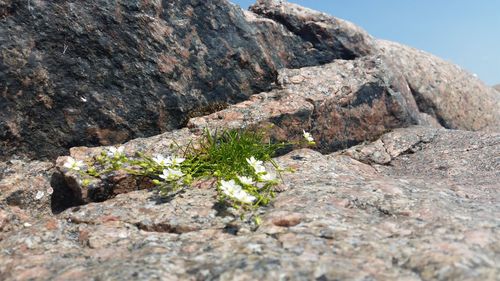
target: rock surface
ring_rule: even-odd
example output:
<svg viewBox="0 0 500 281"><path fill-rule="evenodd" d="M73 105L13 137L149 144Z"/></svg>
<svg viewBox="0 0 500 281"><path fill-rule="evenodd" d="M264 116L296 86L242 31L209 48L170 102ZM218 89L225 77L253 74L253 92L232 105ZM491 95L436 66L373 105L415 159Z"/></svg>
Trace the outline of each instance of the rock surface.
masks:
<svg viewBox="0 0 500 281"><path fill-rule="evenodd" d="M310 132L318 143L316 149L325 153L349 147L360 142L374 140L387 131L396 128L419 124L439 126L429 116L420 113L403 77L388 67L380 57L367 57L354 60L338 60L330 64L293 70L287 69L280 71L276 90L253 96L249 100L210 115L191 119L188 124L189 129L166 133L148 140L133 141L124 145L125 151L132 155L134 151L142 151L151 155L161 152L169 151L174 139L179 145L199 136L207 127L213 131L223 128L257 128L265 130L274 142L292 141L297 142L301 140L303 130ZM66 157L60 157L57 161L57 166L65 175L66 181L74 192L74 196L86 202L97 201L112 197L120 193L143 188L149 184L141 180L129 180L117 174L82 188L79 174L63 168ZM103 149L74 148L70 150L72 157L82 160L98 155Z"/></svg>
<svg viewBox="0 0 500 281"><path fill-rule="evenodd" d="M282 25L287 29L304 40L310 42L313 48L321 53L331 56L332 52L336 53L333 58L352 59L372 54L376 51L374 39L365 31L359 27L347 21L284 1L274 0L258 0L255 4L250 7L250 10L258 15L268 18Z"/></svg>
<svg viewBox="0 0 500 281"><path fill-rule="evenodd" d="M0 250L0 280L402 280L496 280L500 274L500 159L499 104L500 94L459 68L423 52L394 43L377 40L350 23L284 1L260 0L245 13L224 0L130 1L83 1L79 2L0 0ZM310 131L317 142L316 151L307 149L286 150L275 161L296 171L284 174L285 186L272 205L258 209L263 221L259 227L218 204L215 190L203 182L164 200L144 182L123 173L99 180L84 189L78 175L62 167L67 157L59 157L56 162L32 161L12 154L38 158L57 156L74 145L109 145L135 138L124 144L125 153L170 154L173 144L184 145L200 136L204 128L267 128L272 141L297 141L305 130ZM82 160L102 152L106 147L81 147L71 147L69 155ZM134 137L163 133L146 139ZM171 130L186 123L188 128ZM445 129L482 130L477 132Z"/></svg>
<svg viewBox="0 0 500 281"><path fill-rule="evenodd" d="M315 139L319 141L318 149L323 152L330 152L357 144L361 142L375 139L390 129L410 126L414 124L439 125L426 115L420 113L404 78L399 72L395 72L379 55L352 60L338 60L329 64L298 69L288 69L280 71L278 76L277 89L254 96L249 100L207 116L191 119L188 124L191 129L199 131L207 127L214 129L224 127L240 128L245 127L249 128L256 127L267 128L271 125L271 134L275 141L300 140L303 130L311 132Z"/></svg>
<svg viewBox="0 0 500 281"><path fill-rule="evenodd" d="M385 135L378 141L326 156L308 149L294 151L277 159L280 165L296 168L296 172L284 175L288 190L279 194L273 205L261 209L263 224L257 229L216 208L215 192L211 189L190 189L167 202L157 202L154 193L143 190L120 195L110 200L70 209L54 217L45 217L14 232L7 233L0 242L0 277L4 280L87 280L95 278L111 279L230 280L272 280L281 279L304 280L360 279L391 280L494 280L500 273L500 230L497 215L500 211L499 174L500 134L494 134L413 127L408 129L399 129ZM384 160L378 160L377 153L390 155Z"/></svg>
<svg viewBox="0 0 500 281"><path fill-rule="evenodd" d="M295 68L326 63L338 58L351 59L366 53L352 50L364 45L365 32L356 27L342 22L335 35L353 44L328 49L326 42L316 48L309 38L292 33L282 25L246 12L224 0L206 1L188 0L139 2L130 0L116 1L87 1L67 2L14 0L1 3L0 16L0 157L6 159L11 154L23 154L34 158L55 157L65 153L70 147L80 145L106 145L123 142L133 138L153 135L182 126L189 117L202 115L219 110L228 104L246 99L249 95L270 89L278 69L285 67ZM336 27L332 24L328 30Z"/></svg>
<svg viewBox="0 0 500 281"><path fill-rule="evenodd" d="M496 84L498 85L494 85L493 88L498 91L500 92L500 84Z"/></svg>
<svg viewBox="0 0 500 281"><path fill-rule="evenodd" d="M421 112L427 113L436 119L443 127L452 129L473 130L489 129L498 130L500 126L500 95L477 78L457 66L422 51L396 43L378 39L377 44L381 51L389 58L405 77Z"/></svg>
<svg viewBox="0 0 500 281"><path fill-rule="evenodd" d="M139 137L154 135L183 126L190 117L201 116L221 110L231 104L248 99L250 95L273 89L280 69L322 65L338 60L352 60L386 54L386 64L394 64L382 80L391 80L393 76L403 75L407 82L399 81L398 90L408 84L421 112L427 113L447 128L474 130L498 127L498 94L466 72L433 56L397 44L374 39L363 30L351 23L283 1L260 0L246 13L225 0L206 1L188 0L140 2L128 0L115 2L105 1L54 2L13 0L1 2L0 10L0 159L7 160L14 154L36 158L55 158L74 146L111 145Z"/></svg>
<svg viewBox="0 0 500 281"><path fill-rule="evenodd" d="M53 193L52 184L54 184L52 176L56 171L54 164L50 162L18 160L13 160L6 162L0 162L0 202L4 203L9 206L17 207L26 211L33 215L42 215L51 214L51 197Z"/></svg>
<svg viewBox="0 0 500 281"><path fill-rule="evenodd" d="M496 131L500 128L500 95L471 74L455 65L427 53L396 43L383 40L375 40L358 28L349 23L322 13L316 12L285 1L275 0L260 0L250 8L253 12L281 23L294 33L313 39L315 47L321 50L341 46L353 51L353 54L370 55L382 53L387 64L392 64L393 72L403 75L420 111L431 116L440 124L446 128L468 130L480 130L484 129Z"/></svg>

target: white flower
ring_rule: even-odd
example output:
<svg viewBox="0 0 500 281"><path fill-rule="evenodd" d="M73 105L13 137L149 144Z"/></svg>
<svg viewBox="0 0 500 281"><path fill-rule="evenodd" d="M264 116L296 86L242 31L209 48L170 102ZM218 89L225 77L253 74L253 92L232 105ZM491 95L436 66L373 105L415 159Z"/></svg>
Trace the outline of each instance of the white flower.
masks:
<svg viewBox="0 0 500 281"><path fill-rule="evenodd" d="M47 194L52 195L54 190L53 189L52 187L48 187L47 190Z"/></svg>
<svg viewBox="0 0 500 281"><path fill-rule="evenodd" d="M175 156L171 157L171 156L166 157L166 158L161 155L156 155L153 159L153 161L157 163L158 165L163 166L169 167L170 166L177 166L181 164L181 163L185 161L185 158L183 158Z"/></svg>
<svg viewBox="0 0 500 281"><path fill-rule="evenodd" d="M264 164L263 163L262 161L258 160L255 159L253 155L251 158L247 158L246 160L249 165L253 167L260 165Z"/></svg>
<svg viewBox="0 0 500 281"><path fill-rule="evenodd" d="M246 160L249 165L254 169L256 174L265 173L266 171L265 167L263 165L263 161L257 160L252 156L251 158L247 158Z"/></svg>
<svg viewBox="0 0 500 281"><path fill-rule="evenodd" d="M230 181L221 180L220 188L224 194L229 195L227 196L233 197L233 196L237 191L241 190L241 186L235 183L235 181L231 179Z"/></svg>
<svg viewBox="0 0 500 281"><path fill-rule="evenodd" d="M303 132L303 136L309 143L313 143L315 142L314 139L308 131L307 133L304 129Z"/></svg>
<svg viewBox="0 0 500 281"><path fill-rule="evenodd" d="M156 163L161 166L167 166L167 158L166 158L161 155L157 155L151 159Z"/></svg>
<svg viewBox="0 0 500 281"><path fill-rule="evenodd" d="M182 171L178 169L173 169L169 168L163 170L163 174L161 175L159 175L159 177L167 181L170 181L175 180L180 178L184 175Z"/></svg>
<svg viewBox="0 0 500 281"><path fill-rule="evenodd" d="M253 196L244 191L240 185L236 184L234 180L231 180L227 181L221 180L220 188L225 195L243 203L249 204L256 200L256 197Z"/></svg>
<svg viewBox="0 0 500 281"><path fill-rule="evenodd" d="M267 173L266 173L262 175L258 178L262 181L267 182L274 181L276 179L274 175Z"/></svg>
<svg viewBox="0 0 500 281"><path fill-rule="evenodd" d="M256 199L257 198L253 196L242 190L236 194L235 198L239 201L246 204L250 204L254 202Z"/></svg>
<svg viewBox="0 0 500 281"><path fill-rule="evenodd" d="M256 175L257 174L262 174L266 173L266 168L262 165L258 165L260 166L256 166L254 167Z"/></svg>
<svg viewBox="0 0 500 281"><path fill-rule="evenodd" d="M253 179L249 177L243 176L238 176L238 178L241 184L248 185L253 185L254 183Z"/></svg>
<svg viewBox="0 0 500 281"><path fill-rule="evenodd" d="M177 157L178 156L174 156L172 157L168 157L166 163L169 166L177 166L181 164L181 163L185 161L185 158Z"/></svg>
<svg viewBox="0 0 500 281"><path fill-rule="evenodd" d="M68 169L77 171L81 170L81 169L84 165L83 161L79 160L76 160L72 157L68 157L67 161L63 164L63 168L64 167Z"/></svg>
<svg viewBox="0 0 500 281"><path fill-rule="evenodd" d="M118 157L122 155L123 155L124 149L124 147L122 146L117 147L119 148L113 147L109 147L107 152L107 156L110 157Z"/></svg>

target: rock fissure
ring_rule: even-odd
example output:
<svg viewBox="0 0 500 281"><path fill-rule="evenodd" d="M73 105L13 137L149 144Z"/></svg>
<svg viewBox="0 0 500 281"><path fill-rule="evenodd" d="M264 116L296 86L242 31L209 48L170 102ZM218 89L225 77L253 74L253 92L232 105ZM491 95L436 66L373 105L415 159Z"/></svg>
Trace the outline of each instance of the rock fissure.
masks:
<svg viewBox="0 0 500 281"><path fill-rule="evenodd" d="M200 230L199 229L199 228L193 226L187 225L175 225L170 223L164 222L160 223L146 224L142 222L138 222L134 224L138 229L143 230L149 232L162 232L175 234L179 234L191 232Z"/></svg>

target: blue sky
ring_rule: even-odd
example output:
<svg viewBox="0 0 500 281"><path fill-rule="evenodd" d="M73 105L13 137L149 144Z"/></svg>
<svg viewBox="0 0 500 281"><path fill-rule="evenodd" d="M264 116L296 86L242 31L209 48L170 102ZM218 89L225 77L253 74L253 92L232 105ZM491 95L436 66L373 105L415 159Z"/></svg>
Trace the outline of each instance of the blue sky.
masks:
<svg viewBox="0 0 500 281"><path fill-rule="evenodd" d="M489 85L500 84L500 0L495 0L289 0L292 2L348 20L362 27L375 37L398 42L429 52L456 64L477 75ZM229 0L232 2L246 8L256 1L250 0Z"/></svg>

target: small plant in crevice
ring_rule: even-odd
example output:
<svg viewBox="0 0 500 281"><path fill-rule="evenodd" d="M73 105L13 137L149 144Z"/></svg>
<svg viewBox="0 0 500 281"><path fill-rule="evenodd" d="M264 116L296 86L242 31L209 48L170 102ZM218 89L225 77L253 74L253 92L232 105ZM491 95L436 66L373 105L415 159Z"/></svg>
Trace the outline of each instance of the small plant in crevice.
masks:
<svg viewBox="0 0 500 281"><path fill-rule="evenodd" d="M315 143L311 135L304 130L303 134L304 140L298 143L272 143L266 140L264 132L259 132L244 130L228 130L212 133L206 129L201 138L182 147L178 145L173 146L174 155L147 155L138 151L134 156L125 155L123 147L110 147L98 156L85 162L69 157L62 167L77 172L81 177L81 187L86 187L113 172L120 171L132 176L148 178L158 189L162 197L170 196L181 189L189 187L198 182L207 181L213 182L212 186L216 188L219 202L238 211L242 220L246 214L250 214L258 225L261 219L253 213L258 207L268 205L275 196L275 187L283 182L281 173L288 170L282 168L272 159L278 150L290 146L299 144L314 145Z"/></svg>

